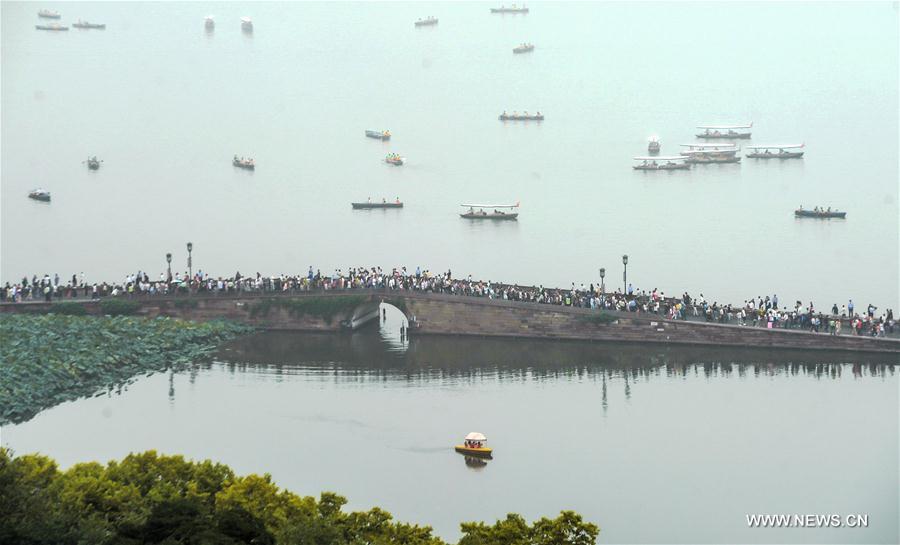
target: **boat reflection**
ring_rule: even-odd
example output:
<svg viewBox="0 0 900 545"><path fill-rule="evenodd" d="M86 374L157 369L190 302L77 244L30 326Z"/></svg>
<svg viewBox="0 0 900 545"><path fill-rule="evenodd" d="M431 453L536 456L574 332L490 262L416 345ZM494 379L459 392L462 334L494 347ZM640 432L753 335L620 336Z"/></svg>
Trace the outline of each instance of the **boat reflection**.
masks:
<svg viewBox="0 0 900 545"><path fill-rule="evenodd" d="M488 459L483 458L469 455L465 455L464 458L466 466L471 469L476 471L480 471L484 469L488 464Z"/></svg>

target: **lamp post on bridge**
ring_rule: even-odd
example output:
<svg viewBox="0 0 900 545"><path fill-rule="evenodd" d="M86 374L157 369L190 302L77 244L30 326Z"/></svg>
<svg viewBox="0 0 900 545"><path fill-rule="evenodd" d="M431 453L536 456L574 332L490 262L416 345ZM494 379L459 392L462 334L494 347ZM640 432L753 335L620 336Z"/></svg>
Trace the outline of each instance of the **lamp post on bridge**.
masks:
<svg viewBox="0 0 900 545"><path fill-rule="evenodd" d="M605 272L606 274L605 268L600 268L599 271L599 275L601 279L601 294L605 293L604 292L604 284Z"/></svg>
<svg viewBox="0 0 900 545"><path fill-rule="evenodd" d="M171 282L172 278L171 267L172 255L169 251L169 253L166 253L167 269L167 282Z"/></svg>
<svg viewBox="0 0 900 545"><path fill-rule="evenodd" d="M192 282L192 259L191 255L193 244L192 246L192 242L187 242L188 260L189 276Z"/></svg>
<svg viewBox="0 0 900 545"><path fill-rule="evenodd" d="M623 281L624 287L623 294L627 297L628 293L627 292L627 273L628 255L626 254L622 256L622 261L624 266L623 277Z"/></svg>

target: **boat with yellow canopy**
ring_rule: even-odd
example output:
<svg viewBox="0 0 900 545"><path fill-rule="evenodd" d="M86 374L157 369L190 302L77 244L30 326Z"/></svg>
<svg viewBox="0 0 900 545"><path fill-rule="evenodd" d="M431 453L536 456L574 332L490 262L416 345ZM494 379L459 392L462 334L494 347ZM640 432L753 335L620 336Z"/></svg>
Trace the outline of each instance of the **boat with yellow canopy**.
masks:
<svg viewBox="0 0 900 545"><path fill-rule="evenodd" d="M483 445L485 444L486 438L482 433L476 432L472 432L465 436L463 444L455 446L455 451L470 456L474 456L484 458L492 458L492 449Z"/></svg>

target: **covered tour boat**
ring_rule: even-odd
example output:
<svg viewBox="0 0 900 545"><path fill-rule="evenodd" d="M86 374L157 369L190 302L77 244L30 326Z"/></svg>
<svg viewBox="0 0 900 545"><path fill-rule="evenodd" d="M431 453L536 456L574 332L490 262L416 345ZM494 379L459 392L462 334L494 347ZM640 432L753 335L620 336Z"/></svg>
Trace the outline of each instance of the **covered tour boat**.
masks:
<svg viewBox="0 0 900 545"><path fill-rule="evenodd" d="M535 46L530 43L523 43L513 49L514 54L518 54L530 52L534 50Z"/></svg>
<svg viewBox="0 0 900 545"><path fill-rule="evenodd" d="M255 170L255 162L252 158L244 159L242 156L240 159L235 155L233 159L233 166L244 169L251 170Z"/></svg>
<svg viewBox="0 0 900 545"><path fill-rule="evenodd" d="M737 154L738 150L736 149L733 151L717 151L701 150L682 152L686 162L690 164L703 164L726 163L740 163L741 157Z"/></svg>
<svg viewBox="0 0 900 545"><path fill-rule="evenodd" d="M544 121L544 115L539 112L535 114L531 115L526 111L519 115L515 110L512 114L507 114L505 110L498 118L501 121Z"/></svg>
<svg viewBox="0 0 900 545"><path fill-rule="evenodd" d="M802 205L799 209L795 210L795 217L802 217L821 218L825 219L834 218L844 219L847 213L829 208L825 209L820 207L816 207L811 210L802 209Z"/></svg>
<svg viewBox="0 0 900 545"><path fill-rule="evenodd" d="M421 26L429 26L438 24L438 19L432 16L430 16L425 19L419 19L413 24L418 27Z"/></svg>
<svg viewBox="0 0 900 545"><path fill-rule="evenodd" d="M735 155L739 150L736 144L728 142L729 143L704 143L682 144L679 146L687 148L679 153L683 155L688 155L699 152L720 154L721 155Z"/></svg>
<svg viewBox="0 0 900 545"><path fill-rule="evenodd" d="M648 140L648 152L651 154L658 154L661 149L661 144L657 136L651 136Z"/></svg>
<svg viewBox="0 0 900 545"><path fill-rule="evenodd" d="M82 29L105 29L107 25L103 24L91 23L80 19L76 22L72 23L72 27Z"/></svg>
<svg viewBox="0 0 900 545"><path fill-rule="evenodd" d="M214 30L215 26L215 24L214 17L210 15L211 16L206 16L204 20L204 26L206 30Z"/></svg>
<svg viewBox="0 0 900 545"><path fill-rule="evenodd" d="M685 156L678 156L642 156L634 157L633 160L638 161L638 164L632 165L634 170L652 171L665 170L689 170L691 165L687 163Z"/></svg>
<svg viewBox="0 0 900 545"><path fill-rule="evenodd" d="M351 203L353 209L378 209L399 208L403 208L403 204L398 197L393 202L389 202L384 199L380 202L372 202L370 199L366 202L357 202Z"/></svg>
<svg viewBox="0 0 900 545"><path fill-rule="evenodd" d="M461 204L461 206L468 209L464 212L459 216L466 219L481 220L515 220L519 215L517 211L513 211L519 209L519 202L513 205L503 204ZM508 213L503 210L510 210Z"/></svg>
<svg viewBox="0 0 900 545"><path fill-rule="evenodd" d="M751 138L751 132L738 132L744 129L749 129L753 127L753 122L745 125L715 125L699 126L696 128L704 130L695 137L707 139L747 139Z"/></svg>
<svg viewBox="0 0 900 545"><path fill-rule="evenodd" d="M391 136L391 132L388 130L381 131L369 130L365 130L365 136L371 138L379 139L385 141L390 140Z"/></svg>
<svg viewBox="0 0 900 545"><path fill-rule="evenodd" d="M805 152L801 151L787 151L785 150L799 149L804 148L806 144L790 144L786 145L750 146L747 147L753 151L745 156L749 158L770 159L781 159L802 158Z"/></svg>
<svg viewBox="0 0 900 545"><path fill-rule="evenodd" d="M54 31L68 31L70 27L54 23L46 25L35 25L37 30Z"/></svg>
<svg viewBox="0 0 900 545"><path fill-rule="evenodd" d="M396 166L402 166L405 162L405 158L401 157L400 155L395 153L391 153L386 156L385 161L387 163Z"/></svg>
<svg viewBox="0 0 900 545"><path fill-rule="evenodd" d="M487 439L482 433L476 432L471 432L465 436L464 443L460 445L455 445L455 451L470 456L474 456L484 458L492 458L492 449L484 445Z"/></svg>
<svg viewBox="0 0 900 545"><path fill-rule="evenodd" d="M491 13L518 13L527 14L530 9L524 6L518 7L514 4L510 7L505 7L502 4L500 8L490 8Z"/></svg>
<svg viewBox="0 0 900 545"><path fill-rule="evenodd" d="M90 170L98 170L102 161L95 156L88 158L85 162Z"/></svg>
<svg viewBox="0 0 900 545"><path fill-rule="evenodd" d="M56 19L60 19L61 17L59 12L43 9L38 12L38 16L42 18Z"/></svg>
<svg viewBox="0 0 900 545"><path fill-rule="evenodd" d="M241 27L243 31L248 33L253 31L253 23L250 17L241 17Z"/></svg>
<svg viewBox="0 0 900 545"><path fill-rule="evenodd" d="M42 189L36 189L29 192L28 197L32 199L45 202L49 202L51 199L50 192Z"/></svg>

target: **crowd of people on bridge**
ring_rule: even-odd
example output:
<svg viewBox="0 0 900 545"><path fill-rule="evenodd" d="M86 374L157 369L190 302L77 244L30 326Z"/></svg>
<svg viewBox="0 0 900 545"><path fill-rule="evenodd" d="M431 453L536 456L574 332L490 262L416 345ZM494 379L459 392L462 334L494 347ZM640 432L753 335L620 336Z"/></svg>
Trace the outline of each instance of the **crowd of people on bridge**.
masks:
<svg viewBox="0 0 900 545"><path fill-rule="evenodd" d="M464 278L454 278L451 271L434 273L417 267L415 271L408 271L406 267L396 267L388 271L378 267L357 267L325 274L310 266L306 274L269 276L235 274L230 277L214 277L202 271L177 275L162 273L155 280L145 271L127 275L121 282L87 282L83 272L63 281L58 275L26 278L13 285L7 282L0 290L0 303L40 300L46 301L90 298L219 295L288 294L317 291L374 289L415 291L622 312L647 313L674 320L693 320L769 328L801 329L838 335L844 332L857 335L882 336L893 334L897 326L891 308L880 313L871 303L859 313L852 300L838 308L837 304L825 310L798 301L786 306L780 305L777 295L748 298L739 306L708 301L702 293L695 298L686 292L677 297L668 296L655 288L649 292L635 289L630 283L624 291L609 292L593 284L576 286L573 282L568 289L525 286Z"/></svg>

